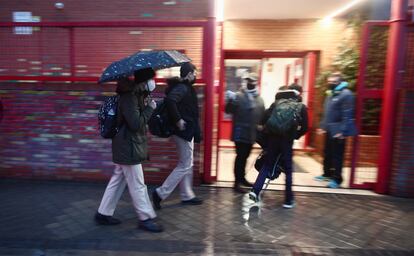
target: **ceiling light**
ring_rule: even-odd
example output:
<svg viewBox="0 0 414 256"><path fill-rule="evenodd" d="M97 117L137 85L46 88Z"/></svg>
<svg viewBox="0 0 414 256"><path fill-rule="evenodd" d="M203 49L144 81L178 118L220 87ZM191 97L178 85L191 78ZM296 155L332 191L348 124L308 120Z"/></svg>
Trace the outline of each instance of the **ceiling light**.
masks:
<svg viewBox="0 0 414 256"><path fill-rule="evenodd" d="M224 0L214 0L216 1L215 3L216 19L218 22L222 22L224 19Z"/></svg>
<svg viewBox="0 0 414 256"><path fill-rule="evenodd" d="M365 0L354 0L349 3L343 6L332 13L324 18L322 21L324 23L328 23L335 17L343 13L361 2Z"/></svg>

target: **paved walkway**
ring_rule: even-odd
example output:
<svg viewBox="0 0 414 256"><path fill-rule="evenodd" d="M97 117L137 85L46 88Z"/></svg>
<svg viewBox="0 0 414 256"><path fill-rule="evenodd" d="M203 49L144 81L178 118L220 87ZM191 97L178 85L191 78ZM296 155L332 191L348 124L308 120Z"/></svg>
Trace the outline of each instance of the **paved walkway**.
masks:
<svg viewBox="0 0 414 256"><path fill-rule="evenodd" d="M167 231L156 235L136 229L136 218L127 192L122 198L115 215L124 221L120 226L96 226L92 218L98 206L105 184L58 182L46 182L1 180L0 185L0 255L85 255L89 256L106 255L300 255L414 255L414 200L380 196L370 196L310 193L297 192L296 196L298 204L295 209L287 210L280 208L283 200L281 191L266 191L261 204L254 204L244 195L236 194L229 188L200 187L196 189L197 194L206 200L203 206L181 206L177 194L164 203L164 207L158 214Z"/></svg>

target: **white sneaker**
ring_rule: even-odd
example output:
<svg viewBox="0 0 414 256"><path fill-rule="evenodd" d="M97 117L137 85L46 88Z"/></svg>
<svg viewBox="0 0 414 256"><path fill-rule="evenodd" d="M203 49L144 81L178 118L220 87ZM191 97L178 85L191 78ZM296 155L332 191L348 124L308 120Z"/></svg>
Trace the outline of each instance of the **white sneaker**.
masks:
<svg viewBox="0 0 414 256"><path fill-rule="evenodd" d="M285 202L283 205L283 208L287 209L291 209L295 207L296 205L297 204L293 201L289 202Z"/></svg>

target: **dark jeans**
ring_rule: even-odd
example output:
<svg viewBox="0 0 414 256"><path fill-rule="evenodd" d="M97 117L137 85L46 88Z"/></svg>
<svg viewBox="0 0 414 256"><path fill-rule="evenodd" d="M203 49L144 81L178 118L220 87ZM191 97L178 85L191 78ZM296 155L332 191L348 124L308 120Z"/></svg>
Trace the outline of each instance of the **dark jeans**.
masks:
<svg viewBox="0 0 414 256"><path fill-rule="evenodd" d="M283 167L285 171L285 202L291 202L294 198L292 190L292 179L293 163L292 159L293 155L293 140L281 137L272 137L268 139L269 141L267 149L266 147L267 152L264 164L258 175L253 187L253 190L258 196L261 191L268 174L274 166L279 155L281 153L280 163Z"/></svg>
<svg viewBox="0 0 414 256"><path fill-rule="evenodd" d="M342 169L345 149L346 139L332 138L330 134L326 133L324 153L324 159L323 166L324 172L323 176L332 178L339 184L341 184L343 180L342 175Z"/></svg>
<svg viewBox="0 0 414 256"><path fill-rule="evenodd" d="M244 181L245 179L245 170L247 158L248 158L252 149L253 144L239 142L235 142L236 148L236 156L234 168L235 179L235 183L236 185Z"/></svg>

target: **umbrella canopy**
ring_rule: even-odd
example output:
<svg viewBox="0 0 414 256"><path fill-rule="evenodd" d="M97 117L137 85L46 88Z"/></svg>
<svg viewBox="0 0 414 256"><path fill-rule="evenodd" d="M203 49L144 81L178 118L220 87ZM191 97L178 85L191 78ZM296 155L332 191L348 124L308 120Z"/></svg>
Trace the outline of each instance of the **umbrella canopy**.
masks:
<svg viewBox="0 0 414 256"><path fill-rule="evenodd" d="M108 66L102 74L99 80L99 83L118 80L119 78L131 75L136 71L142 69L151 68L157 70L181 65L184 63L192 61L187 56L175 50L168 50L164 51L146 51L138 52L130 56L120 60L114 62Z"/></svg>

